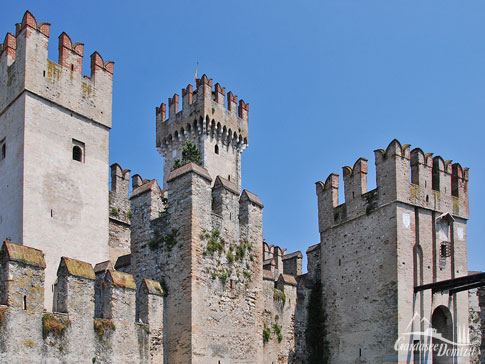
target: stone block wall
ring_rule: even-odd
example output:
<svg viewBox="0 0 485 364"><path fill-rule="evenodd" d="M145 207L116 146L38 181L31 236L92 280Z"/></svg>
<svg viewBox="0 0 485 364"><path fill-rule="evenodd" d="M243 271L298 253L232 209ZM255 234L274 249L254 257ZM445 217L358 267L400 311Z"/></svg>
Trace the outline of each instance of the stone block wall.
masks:
<svg viewBox="0 0 485 364"><path fill-rule="evenodd" d="M45 263L42 251L8 242L4 242L0 254L2 264L1 281L9 283L2 286L1 296L5 298L0 304L0 363L40 363L44 362L69 363L109 363L126 362L143 364L163 362L163 352L160 348L163 337L163 324L160 313L163 308L163 291L159 282L145 280L145 286L140 286L140 299L138 304L143 305L145 322L135 321L135 301L137 287L132 275L108 269L102 283L102 294L95 296L95 274L91 264L68 258L62 258L58 270L58 282L56 286L57 312L49 313L43 309L44 275ZM97 299L103 301L103 314L98 318L93 318Z"/></svg>
<svg viewBox="0 0 485 364"><path fill-rule="evenodd" d="M125 255L130 254L131 250L130 232L131 220L131 209L129 197L130 170L123 170L119 164L116 163L111 166L111 189L109 192L109 258L112 262L116 262L119 257Z"/></svg>
<svg viewBox="0 0 485 364"><path fill-rule="evenodd" d="M53 299L52 295L56 274L55 269L62 255L70 256L93 264L108 258L108 176L106 172L108 166L109 132L111 125L113 62L104 62L97 51L91 55L91 72L89 77L82 75L83 43L73 43L66 33L59 35L59 63L48 60L48 47L51 24L38 22L28 10L12 35L8 34L0 50L0 139L6 146L5 157L2 161L0 204L11 207L12 214L5 214L5 223L0 224L0 239L10 238L20 243L42 249L47 255L45 307L51 311ZM70 241L60 246L59 241Z"/></svg>
<svg viewBox="0 0 485 364"><path fill-rule="evenodd" d="M167 181L167 200L160 204L154 201L162 201L159 189L144 187L147 193L140 193L136 188L131 198L133 215L132 220L132 270L136 280L143 276L161 281L167 293L164 311L165 350L169 358L178 362L218 360L222 363L248 363L262 360L263 295L262 284L262 205L257 196L245 190L240 196L237 186L223 177L217 177L212 188L212 179L206 170L194 164L189 164L172 172ZM187 342L193 343L188 348Z"/></svg>
<svg viewBox="0 0 485 364"><path fill-rule="evenodd" d="M331 329L328 336L332 360L370 362L406 361L411 353L394 351L394 341L412 325L421 325L413 320L415 313L431 322L431 315L437 307L441 306L451 313L455 326L460 327L468 325L468 298L466 293L457 293L452 301L446 293L431 295L430 290L414 295L414 286L462 276L468 274L466 251L466 221L468 217L468 171L456 163L452 165L439 157L432 160L419 149L410 150L409 145L402 145L394 139L385 150L375 150L377 189L367 192L367 161L361 157L352 167L344 167L345 203L338 204L339 175L331 174L324 183L318 181L317 190L319 209L319 226L321 237L321 273L326 311ZM382 338L382 332L389 333Z"/></svg>

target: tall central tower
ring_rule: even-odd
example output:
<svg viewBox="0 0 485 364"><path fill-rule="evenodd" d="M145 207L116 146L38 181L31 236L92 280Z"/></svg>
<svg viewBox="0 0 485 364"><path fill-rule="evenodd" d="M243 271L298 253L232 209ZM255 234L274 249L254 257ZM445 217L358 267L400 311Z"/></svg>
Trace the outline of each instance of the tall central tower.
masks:
<svg viewBox="0 0 485 364"><path fill-rule="evenodd" d="M164 301L164 354L167 362L186 364L250 364L263 362L263 323L262 226L263 204L255 194L241 189L241 153L247 145L248 131L248 105L241 100L238 106L232 92L227 95L227 109L224 102L225 90L218 83L212 91L212 81L204 75L198 82L195 92L190 85L182 91L183 99L182 111L178 111L178 94L169 99L169 119L166 118L166 107L163 103L156 111L157 146L165 160L164 187L167 191L162 192L155 181L141 180L137 183L130 198L132 211L131 252L131 265L135 281L140 282L145 277L162 282L167 295ZM179 168L173 169L175 159L182 159L182 150L188 141L195 144L202 153L202 166L189 162Z"/></svg>
<svg viewBox="0 0 485 364"><path fill-rule="evenodd" d="M175 94L169 100L169 111L167 120L166 105L162 103L156 112L157 148L164 158L164 188L167 188L167 179L176 159L182 159L182 150L187 141L194 143L202 153L203 161L203 167L207 169L212 176L221 176L229 180L241 188L241 154L248 145L248 115L249 105L242 100L237 103L237 97L230 92L227 93L227 108L225 104L226 91L218 82L213 89L213 80L204 75L197 82L196 91L191 84L182 90L182 108L179 112L179 95Z"/></svg>

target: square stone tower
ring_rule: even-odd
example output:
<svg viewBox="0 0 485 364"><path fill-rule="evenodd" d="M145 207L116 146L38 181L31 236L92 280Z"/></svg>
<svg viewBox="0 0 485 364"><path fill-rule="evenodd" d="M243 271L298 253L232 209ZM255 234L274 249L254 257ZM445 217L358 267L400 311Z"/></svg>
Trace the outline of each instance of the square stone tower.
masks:
<svg viewBox="0 0 485 364"><path fill-rule="evenodd" d="M167 179L176 159L181 159L182 150L187 140L194 143L202 153L203 167L209 170L211 176L220 176L234 183L240 191L241 185L241 154L248 145L248 115L249 105L241 99L237 106L237 97L229 91L227 95L227 107L225 107L225 89L217 82L213 91L213 81L204 74L201 79L197 81L197 88L194 92L192 84L182 90L182 108L179 112L179 95L175 94L169 100L169 116L167 120L166 105L162 103L156 112L157 116L156 126L157 130L157 148L164 158L164 180L163 187L167 188Z"/></svg>
<svg viewBox="0 0 485 364"><path fill-rule="evenodd" d="M468 169L423 152L418 148L410 151L410 145L402 145L394 139L385 150L375 150L377 188L367 192L367 160L359 158L353 167L343 167L345 203L338 204L339 175L330 174L325 183L317 182L319 225L321 240L321 274L328 331L328 340L332 363L423 363L432 358L435 353L409 350L395 350L396 342L407 344L431 344L430 338L408 333L435 329L447 339L459 343L467 342L468 320L468 292L415 290L420 286L468 275L466 225L469 216L468 197ZM467 358L460 358L459 363L468 363Z"/></svg>
<svg viewBox="0 0 485 364"><path fill-rule="evenodd" d="M190 84L183 92L183 108L178 112L178 95L170 99L170 116L167 120L164 103L157 110L157 145L165 159L164 191L162 191L155 180L144 180L135 175L131 204L131 268L137 283L145 277L162 282L167 295L164 302L164 354L167 362L186 364L247 364L263 362L263 329L262 218L263 204L257 196L246 190L241 192L240 154L247 145L248 105L241 101L236 109L236 97L228 93L228 108L224 106L224 90L218 83L212 91L212 81L204 75L198 82L195 92ZM202 153L202 167L192 162L173 169L174 159L181 159L181 153L187 141L195 144Z"/></svg>
<svg viewBox="0 0 485 364"><path fill-rule="evenodd" d="M108 151L111 120L113 62L104 62L101 56L96 52L91 55L91 73L90 77L82 75L83 43L73 43L65 32L59 36L59 63L48 60L48 45L50 24L38 22L28 10L17 27L15 35L8 33L0 49L0 203L4 208L0 215L0 237L43 250L46 256L46 308L50 308L52 301L52 285L56 278L56 269L62 255L93 263L108 259Z"/></svg>

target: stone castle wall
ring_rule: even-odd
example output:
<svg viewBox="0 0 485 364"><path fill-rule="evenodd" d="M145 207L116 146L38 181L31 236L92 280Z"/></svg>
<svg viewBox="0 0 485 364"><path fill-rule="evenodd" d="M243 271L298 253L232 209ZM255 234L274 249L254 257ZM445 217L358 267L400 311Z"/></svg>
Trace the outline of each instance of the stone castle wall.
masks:
<svg viewBox="0 0 485 364"><path fill-rule="evenodd" d="M73 43L66 33L59 35L59 63L48 60L48 45L50 33L50 24L38 22L28 10L12 35L8 33L0 51L0 140L7 146L2 168L2 187L0 202L3 206L10 206L12 213L5 216L5 223L0 224L1 239L10 238L18 242L44 250L47 259L45 306L50 310L52 306L52 286L56 278L55 268L61 256L69 256L93 263L108 259L108 181L109 131L111 127L111 102L113 63L104 61L96 51L91 57L91 75L82 77L83 44ZM74 147L80 148L82 154L79 161L73 158Z"/></svg>
<svg viewBox="0 0 485 364"><path fill-rule="evenodd" d="M320 243L307 249L308 273L302 274L302 252L292 253L263 241L262 201L254 194L241 188L241 154L248 145L248 104L233 95L218 84L205 76L182 91L182 110L177 93L169 101L168 119L165 103L156 109L157 147L165 159L163 191L156 180L145 180L134 174L131 197L129 191L130 171L112 164L110 192L107 175L113 63L104 61L97 51L91 55L91 75L82 77L83 43L73 43L66 33L59 35L59 63L47 59L50 24L39 22L27 11L14 34L8 34L0 48L0 159L1 204L9 206L8 213L0 213L0 233L23 244L18 246L7 239L0 250L0 362L5 363L116 363L306 363L313 348L308 344L311 300L322 286L323 310L316 315L324 316L331 363L409 363L410 352L394 352L395 339L410 329L426 329L421 318L430 321L437 307L450 311L458 341L470 339L474 348L481 345L483 290L456 293L424 291L413 293L416 286L467 275L468 169L394 141L384 150L376 150L377 189L367 192L367 161L361 158L351 167L344 167L345 203L338 202L339 176L332 174L317 185ZM188 141L195 143L202 155L201 166L191 163L173 170L175 159L182 159L182 150ZM73 160L74 146L82 150L81 160ZM484 355L477 351L471 362ZM467 333L456 329L468 326Z"/></svg>
<svg viewBox="0 0 485 364"><path fill-rule="evenodd" d="M94 270L90 264L67 258L62 258L58 271L56 312L48 313L43 310L44 278L45 261L42 252L34 249L7 242L2 246L1 257L3 270L1 278L3 282L8 281L8 285L2 287L0 313L1 320L0 331L2 350L0 357L0 363L39 363L43 362L72 363L78 362L103 363L129 362L134 363L159 363L163 356L160 343L163 338L163 322L159 319L163 309L163 290L158 282L144 280L137 288L131 275L110 270L103 280L103 293L95 298L94 292L95 278ZM140 298L137 304L143 314L143 319L135 317L135 304L137 293ZM104 309L100 318L94 318L95 305L100 303Z"/></svg>
<svg viewBox="0 0 485 364"><path fill-rule="evenodd" d="M432 313L441 305L449 311L456 327L466 327L468 323L468 298L466 292L457 293L452 301L446 292L432 294L430 290L414 293L415 286L467 275L466 238L466 221L468 217L467 171L458 164L443 163L440 156L432 160L419 149L410 150L408 145L403 146L395 139L386 150L376 150L377 189L367 192L367 161L361 158L352 167L344 167L345 204L338 204L339 177L332 173L325 183L316 183L319 203L319 222L321 238L321 274L329 325L333 328L328 336L332 360L347 362L358 360L362 362L405 362L409 352L400 352L398 358L393 345L399 336L411 329L423 329L421 319L432 321ZM447 254L442 254L444 244Z"/></svg>
<svg viewBox="0 0 485 364"><path fill-rule="evenodd" d="M129 196L130 170L123 170L120 165L115 163L111 167L111 189L109 192L109 258L111 262L116 262L120 256L130 254L131 242L130 237L131 233L130 229L131 223L131 206Z"/></svg>

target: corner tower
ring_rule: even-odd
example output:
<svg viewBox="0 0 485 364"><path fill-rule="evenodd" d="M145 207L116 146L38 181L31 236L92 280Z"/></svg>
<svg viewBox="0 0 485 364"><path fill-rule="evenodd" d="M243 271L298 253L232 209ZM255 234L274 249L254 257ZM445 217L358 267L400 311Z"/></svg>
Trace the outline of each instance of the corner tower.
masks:
<svg viewBox="0 0 485 364"><path fill-rule="evenodd" d="M48 44L51 24L38 22L28 10L16 28L15 36L8 32L0 49L0 203L4 208L0 215L0 236L2 240L8 238L44 251L47 264L45 302L48 309L52 303L52 285L56 278L56 267L61 256L69 256L84 261L95 263L108 259L108 151L111 120L113 62L104 62L97 51L91 55L91 76L82 76L82 65L84 47L83 43L73 43L65 32L59 36L59 63L48 60Z"/></svg>
<svg viewBox="0 0 485 364"><path fill-rule="evenodd" d="M409 351L403 344L429 344L429 338L419 335L407 336L409 332L423 332L434 328L447 339L459 343L467 343L468 313L468 292L451 289L422 289L426 285L467 276L467 221L469 217L468 182L468 168L428 153L393 140L386 149L375 150L376 189L367 191L367 159L359 158L352 167L343 167L343 175L345 202L339 203L339 176L333 173L323 182L317 182L319 228L321 239L321 277L324 294L324 307L328 318L327 327L333 328L327 336L332 363L393 363L426 362L437 353L432 352L433 346L422 346L423 350ZM458 363L468 363L468 358L461 358ZM450 357L443 362L452 362Z"/></svg>
<svg viewBox="0 0 485 364"><path fill-rule="evenodd" d="M197 79L196 90L189 84L182 92L182 108L179 112L179 95L175 94L168 101L169 107L167 119L166 104L162 103L156 110L156 142L157 148L164 158L164 188L167 188L167 180L176 159L181 159L183 147L187 141L194 143L202 153L203 167L207 169L211 176L221 176L236 184L240 192L241 184L241 154L248 145L248 115L249 105L242 100L237 102L238 97L229 92L227 94L227 105L225 105L226 90L218 82L212 90L213 81L204 74L201 79Z"/></svg>

